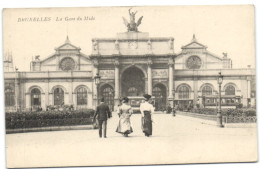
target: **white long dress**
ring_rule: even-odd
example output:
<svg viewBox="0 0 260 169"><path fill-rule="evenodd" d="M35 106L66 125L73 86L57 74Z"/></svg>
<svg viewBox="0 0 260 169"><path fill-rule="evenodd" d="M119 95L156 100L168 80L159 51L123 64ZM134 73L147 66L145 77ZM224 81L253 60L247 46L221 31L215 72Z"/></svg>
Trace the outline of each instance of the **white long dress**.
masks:
<svg viewBox="0 0 260 169"><path fill-rule="evenodd" d="M117 109L119 110L117 110L120 117L119 122L117 127L116 132L123 134L129 134L133 132L133 130L131 126L130 118L133 112L133 111L130 105L128 105L124 103Z"/></svg>

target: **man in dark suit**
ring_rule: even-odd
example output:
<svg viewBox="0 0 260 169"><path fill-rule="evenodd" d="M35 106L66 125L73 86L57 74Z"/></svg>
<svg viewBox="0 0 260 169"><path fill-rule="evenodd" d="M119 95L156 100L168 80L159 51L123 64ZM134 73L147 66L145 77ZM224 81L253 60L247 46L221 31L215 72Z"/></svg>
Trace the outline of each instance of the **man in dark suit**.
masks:
<svg viewBox="0 0 260 169"><path fill-rule="evenodd" d="M96 116L98 116L97 118L99 125L99 136L101 139L102 135L102 125L103 127L104 138L106 138L107 123L107 119L111 117L112 117L111 113L107 104L104 103L104 97L103 99L102 97L101 102L99 106L97 106L96 111L94 117L94 121L96 120Z"/></svg>

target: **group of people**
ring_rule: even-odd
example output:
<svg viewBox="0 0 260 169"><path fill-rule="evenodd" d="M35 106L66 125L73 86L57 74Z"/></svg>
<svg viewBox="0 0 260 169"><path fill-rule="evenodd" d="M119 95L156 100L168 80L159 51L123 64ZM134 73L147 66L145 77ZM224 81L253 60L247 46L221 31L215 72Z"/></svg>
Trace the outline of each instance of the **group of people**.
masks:
<svg viewBox="0 0 260 169"><path fill-rule="evenodd" d="M126 137L128 137L129 134L133 132L133 130L131 124L130 118L133 113L133 109L132 108L129 104L129 99L126 97L124 97L121 102L121 103L118 107L117 112L119 119L118 125L116 129L116 131ZM142 130L145 136L148 137L152 135L152 123L153 121L152 116L154 112L154 108L152 104L148 103L152 95L146 94L144 96L144 102L140 104L141 120L141 122ZM97 117L99 128L99 136L101 139L102 135L102 129L103 131L103 137L106 138L107 123L107 119L112 117L112 114L107 104L104 103L104 98L102 98L99 106L97 106L96 111L94 115L94 120L95 122Z"/></svg>

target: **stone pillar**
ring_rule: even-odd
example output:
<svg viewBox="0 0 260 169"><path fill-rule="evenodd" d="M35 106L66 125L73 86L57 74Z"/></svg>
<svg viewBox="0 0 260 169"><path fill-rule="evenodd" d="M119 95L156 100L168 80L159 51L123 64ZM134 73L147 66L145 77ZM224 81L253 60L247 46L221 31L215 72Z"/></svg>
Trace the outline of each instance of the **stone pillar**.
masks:
<svg viewBox="0 0 260 169"><path fill-rule="evenodd" d="M26 93L25 96L26 94L25 98L26 96L26 109L28 109L29 110L31 105L30 101L31 103L30 97L30 93Z"/></svg>
<svg viewBox="0 0 260 169"><path fill-rule="evenodd" d="M174 60L172 55L169 59L169 64L168 62L169 68L168 66L169 78L168 91L169 95L168 96L168 101L173 109L174 107L174 98L175 94L174 75L175 75L174 72L175 74L174 69Z"/></svg>
<svg viewBox="0 0 260 169"><path fill-rule="evenodd" d="M252 106L251 92L251 78L249 77L247 77L247 98L248 99L246 100L250 100L250 105L249 105L248 101L247 102L247 106L251 106Z"/></svg>
<svg viewBox="0 0 260 169"><path fill-rule="evenodd" d="M173 69L174 63L169 63L169 69L168 67L169 71L169 88L168 86L169 92L168 90L169 94L169 100L172 100L173 98Z"/></svg>
<svg viewBox="0 0 260 169"><path fill-rule="evenodd" d="M195 107L198 103L198 78L196 77L194 77L193 82L193 89L194 93L193 104Z"/></svg>
<svg viewBox="0 0 260 169"><path fill-rule="evenodd" d="M93 72L92 76L93 82L92 81L93 85L91 86L93 86L92 91L93 89L93 101L95 108L98 104L98 96L97 85L95 84L95 80L94 78L98 72L98 62L99 61L95 60L93 62L94 67L93 68Z"/></svg>
<svg viewBox="0 0 260 169"><path fill-rule="evenodd" d="M16 69L15 76L15 107L16 111L21 111L19 110L20 106L20 97L19 82L19 73Z"/></svg>
<svg viewBox="0 0 260 169"><path fill-rule="evenodd" d="M147 71L148 77L148 94L151 95L152 95L152 72L151 63L148 63L148 67Z"/></svg>
<svg viewBox="0 0 260 169"><path fill-rule="evenodd" d="M119 96L120 98L119 93L120 90L119 85L120 81L119 78L120 74L119 76L119 63L117 60L115 63L115 72L114 70L115 76L115 90L114 88L115 92L114 101L114 106L116 107L119 103ZM113 109L115 110L117 109Z"/></svg>
<svg viewBox="0 0 260 169"><path fill-rule="evenodd" d="M49 99L49 71L48 73L48 79L46 80L45 87L45 103L46 107L45 105L46 108L49 104L50 106Z"/></svg>
<svg viewBox="0 0 260 169"><path fill-rule="evenodd" d="M72 81L73 77L73 74L71 70L71 79L69 81L69 91L68 89L69 93L69 104L72 105L73 105L73 79Z"/></svg>
<svg viewBox="0 0 260 169"><path fill-rule="evenodd" d="M41 99L42 97L41 104L41 108L44 110L46 110L46 104L45 93L41 93Z"/></svg>

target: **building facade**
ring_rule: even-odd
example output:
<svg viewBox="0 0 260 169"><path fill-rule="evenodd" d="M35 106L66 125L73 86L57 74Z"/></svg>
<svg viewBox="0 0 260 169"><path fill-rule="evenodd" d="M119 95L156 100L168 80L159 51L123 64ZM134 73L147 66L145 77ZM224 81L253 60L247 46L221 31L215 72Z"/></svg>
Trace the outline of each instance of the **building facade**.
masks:
<svg viewBox="0 0 260 169"><path fill-rule="evenodd" d="M173 104L179 108L184 109L190 106L211 107L216 107L218 103L218 96L219 92L218 88L217 79L220 71L224 77L221 90L222 98L222 105L228 107L240 104L246 107L255 105L255 70L249 67L244 69L232 69L232 60L228 58L226 53L221 57L209 52L206 46L199 42L194 35L191 42L181 48L181 52L176 53L174 47L174 37L150 37L148 33L128 29L128 31L123 33L119 33L113 38L92 38L92 53L88 55L82 53L80 48L73 45L70 41L68 36L64 44L55 49L54 53L42 60L37 55L31 63L31 67L29 72L24 72L13 69L12 60L9 53L5 58L4 62L5 70L4 78L5 82L5 101L6 111L31 110L29 109L40 107L44 110L50 105L73 105L75 109L88 108L94 108L98 103L100 98L104 97L111 109L118 105L121 97L128 96L133 107L138 107L142 99L142 94L147 93L153 95L153 102L156 110L165 110L167 104ZM100 84L96 85L94 79L97 73L101 76Z"/></svg>

